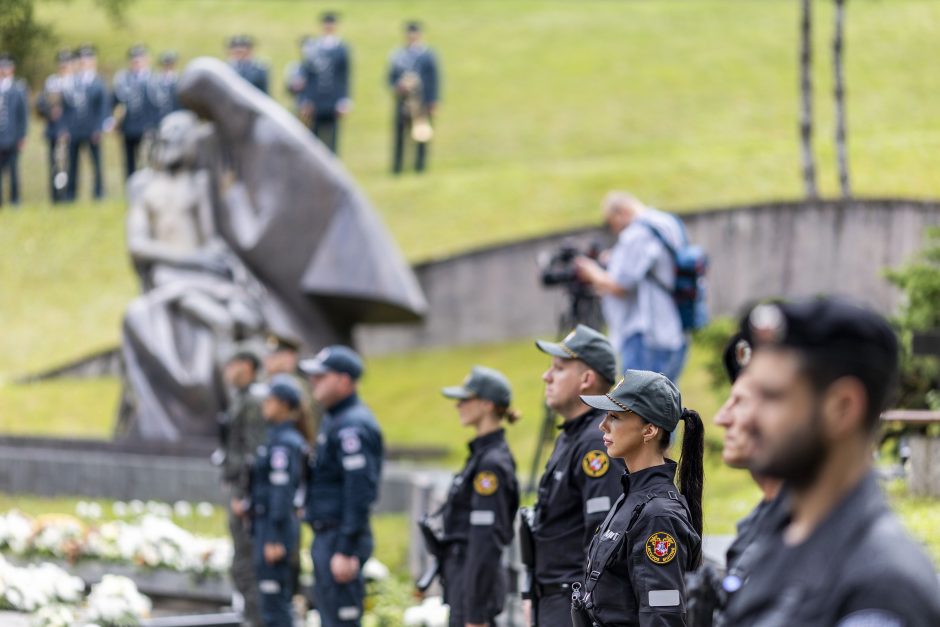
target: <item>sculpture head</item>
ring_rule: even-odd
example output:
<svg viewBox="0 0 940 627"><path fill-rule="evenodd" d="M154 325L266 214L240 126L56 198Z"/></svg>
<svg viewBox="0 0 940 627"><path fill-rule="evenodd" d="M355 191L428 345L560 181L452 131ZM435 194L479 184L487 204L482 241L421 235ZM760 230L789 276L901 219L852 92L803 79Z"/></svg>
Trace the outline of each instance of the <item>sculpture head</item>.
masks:
<svg viewBox="0 0 940 627"><path fill-rule="evenodd" d="M183 167L191 167L196 163L199 141L204 134L201 129L199 120L193 112L183 110L174 112L166 116L161 123L158 130L154 148L154 156L153 160L159 169L168 170L173 170Z"/></svg>

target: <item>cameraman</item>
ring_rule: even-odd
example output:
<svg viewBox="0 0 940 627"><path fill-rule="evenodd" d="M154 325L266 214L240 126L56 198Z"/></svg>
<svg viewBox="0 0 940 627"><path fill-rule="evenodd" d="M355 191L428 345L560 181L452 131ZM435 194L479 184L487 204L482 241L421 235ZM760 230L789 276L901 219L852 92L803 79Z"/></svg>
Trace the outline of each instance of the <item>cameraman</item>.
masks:
<svg viewBox="0 0 940 627"><path fill-rule="evenodd" d="M675 382L681 372L686 356L687 344L671 287L675 282L676 267L672 254L657 236L657 232L677 250L684 242L683 227L674 216L648 207L631 195L620 191L611 191L605 198L602 206L606 224L617 240L613 248L606 252L606 270L598 262L583 256L575 260L579 277L591 285L602 298L603 310L612 344L619 351L621 372L628 369L660 372Z"/></svg>

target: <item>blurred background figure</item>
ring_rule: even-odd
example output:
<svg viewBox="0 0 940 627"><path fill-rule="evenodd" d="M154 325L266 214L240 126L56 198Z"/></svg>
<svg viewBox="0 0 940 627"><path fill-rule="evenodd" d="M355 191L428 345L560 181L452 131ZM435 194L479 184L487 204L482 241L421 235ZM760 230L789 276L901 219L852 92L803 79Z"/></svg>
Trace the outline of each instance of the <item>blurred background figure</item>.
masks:
<svg viewBox="0 0 940 627"><path fill-rule="evenodd" d="M150 83L150 99L155 109L156 115L155 126L159 126L160 121L170 113L180 109L177 94L177 85L179 78L177 70L178 54L174 51L163 51L158 58L159 69Z"/></svg>
<svg viewBox="0 0 940 627"><path fill-rule="evenodd" d="M77 69L70 82L70 88L65 93L65 113L69 138L69 163L67 196L70 201L76 200L78 194L79 158L80 149L84 146L90 155L94 174L93 197L97 200L104 196L101 155L101 138L107 127L111 125L110 106L106 85L97 73L97 54L94 46L84 45L77 50Z"/></svg>
<svg viewBox="0 0 940 627"><path fill-rule="evenodd" d="M147 148L144 144L151 144L152 135L157 123L157 109L151 99L152 91L151 84L152 80L148 50L143 45L135 45L128 50L128 67L115 75L113 82L113 94L112 107L122 107L116 115L121 119L120 128L123 138L125 169L125 178L129 178L137 169L138 157L147 158Z"/></svg>
<svg viewBox="0 0 940 627"><path fill-rule="evenodd" d="M15 62L12 56L3 52L0 56L0 207L3 203L2 180L3 173L8 171L10 188L9 196L12 206L18 206L20 201L19 192L18 157L25 143L28 121L28 96L26 84L15 78Z"/></svg>
<svg viewBox="0 0 940 627"><path fill-rule="evenodd" d="M388 82L393 91L395 100L394 123L394 147L392 171L397 174L402 171L406 134L415 142L415 170L421 173L426 167L428 145L433 135L432 118L439 100L439 74L438 65L434 52L424 43L421 23L409 20L405 26L405 45L392 53L389 67Z"/></svg>
<svg viewBox="0 0 940 627"><path fill-rule="evenodd" d="M67 121L64 115L64 104L65 94L71 84L75 58L71 50L61 50L56 54L57 71L46 78L42 89L37 99L36 108L38 114L45 122L44 134L48 147L50 201L54 204L67 200L69 153L69 137Z"/></svg>
<svg viewBox="0 0 940 627"><path fill-rule="evenodd" d="M264 64L254 59L254 41L250 36L242 34L231 37L228 44L228 51L227 60L230 66L243 78L264 93L268 93L268 69Z"/></svg>

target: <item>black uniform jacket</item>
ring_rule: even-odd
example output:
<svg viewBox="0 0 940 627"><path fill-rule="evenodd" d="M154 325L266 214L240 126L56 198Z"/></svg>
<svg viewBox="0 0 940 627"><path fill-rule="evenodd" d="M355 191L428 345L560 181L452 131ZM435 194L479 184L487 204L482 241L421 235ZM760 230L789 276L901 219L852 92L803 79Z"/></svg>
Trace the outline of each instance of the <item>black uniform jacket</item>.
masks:
<svg viewBox="0 0 940 627"><path fill-rule="evenodd" d="M759 625L763 627L798 625L805 627L837 625L841 627L877 625L881 627L923 627L940 625L940 588L934 568L919 546L908 535L888 507L873 475L869 473L807 540L797 546L786 546L781 538L789 521L787 516L774 517L773 523L759 539L760 552L743 587L730 598L726 613L726 625Z"/></svg>
<svg viewBox="0 0 940 627"><path fill-rule="evenodd" d="M701 538L692 526L687 504L673 482L676 463L668 460L665 464L622 475L623 493L594 538L590 547L583 578L585 603L595 620L606 627L639 625L646 626L684 625L685 605L685 573L696 568L701 560Z"/></svg>
<svg viewBox="0 0 940 627"><path fill-rule="evenodd" d="M503 429L475 438L470 444L470 456L464 468L455 478L442 511L444 542L450 546L459 545L463 562L461 588L457 593L463 602L462 614L470 622L485 622L494 615L489 610L501 608L506 590L499 585L500 579L497 575L500 570L503 549L512 541L513 524L519 503L519 491L515 473L515 463L506 442ZM457 583L448 581L445 586Z"/></svg>
<svg viewBox="0 0 940 627"><path fill-rule="evenodd" d="M599 410L592 410L562 425L562 433L558 438L539 485L533 533L535 541L535 581L539 586L568 584L581 579L586 550L596 530L621 492L620 477L624 469L623 461L607 457L599 426L606 413Z"/></svg>

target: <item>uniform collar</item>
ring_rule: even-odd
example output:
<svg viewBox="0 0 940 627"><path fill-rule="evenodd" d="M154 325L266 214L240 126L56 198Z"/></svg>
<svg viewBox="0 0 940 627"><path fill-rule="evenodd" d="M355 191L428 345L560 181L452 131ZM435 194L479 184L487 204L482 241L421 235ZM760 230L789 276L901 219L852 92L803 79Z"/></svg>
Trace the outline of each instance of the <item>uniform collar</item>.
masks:
<svg viewBox="0 0 940 627"><path fill-rule="evenodd" d="M633 473L627 471L622 475L621 480L624 494L628 495L632 492L645 490L654 486L661 485L664 483L674 484L677 463L670 459L666 459L664 464L650 467Z"/></svg>
<svg viewBox="0 0 940 627"><path fill-rule="evenodd" d="M350 407L358 402L358 395L354 391L351 395L331 406L328 410L328 413L335 414L344 410Z"/></svg>
<svg viewBox="0 0 940 627"><path fill-rule="evenodd" d="M471 454L475 454L484 449L497 443L505 441L505 433L504 429L498 429L498 430L478 437L474 439L469 443L469 447Z"/></svg>
<svg viewBox="0 0 940 627"><path fill-rule="evenodd" d="M571 420L563 422L563 423L557 427L562 430L567 434L571 434L579 431L588 423L600 413L604 413L600 410L594 409L590 409L580 416Z"/></svg>
<svg viewBox="0 0 940 627"><path fill-rule="evenodd" d="M287 421L279 423L269 425L268 428L270 434L279 434L296 428L295 422L291 421Z"/></svg>

